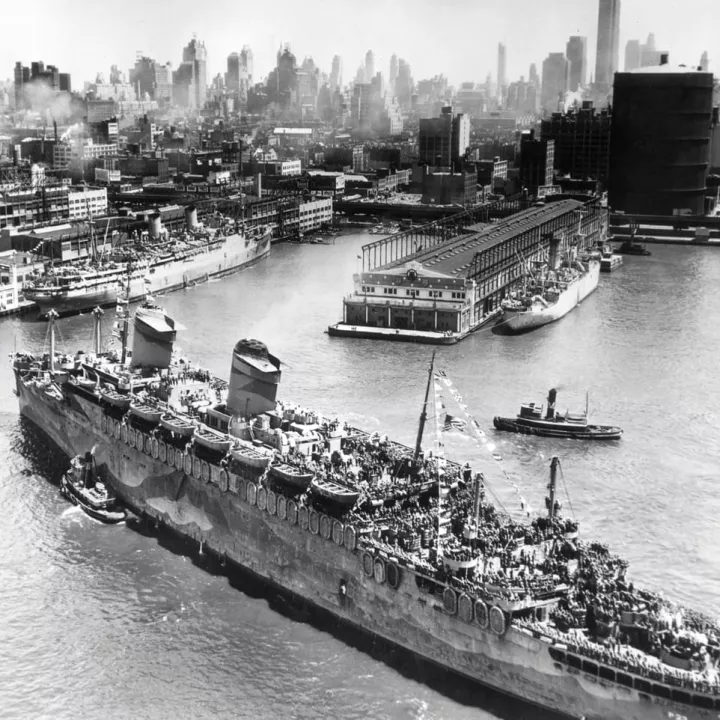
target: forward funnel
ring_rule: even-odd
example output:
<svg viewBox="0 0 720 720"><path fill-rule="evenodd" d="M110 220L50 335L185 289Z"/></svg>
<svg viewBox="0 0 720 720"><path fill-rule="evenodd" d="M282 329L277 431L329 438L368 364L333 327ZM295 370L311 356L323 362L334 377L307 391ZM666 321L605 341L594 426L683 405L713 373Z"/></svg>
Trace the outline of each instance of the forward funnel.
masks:
<svg viewBox="0 0 720 720"><path fill-rule="evenodd" d="M168 368L171 362L173 346L176 336L175 322L161 308L144 308L140 307L135 314L132 354L132 365L143 367Z"/></svg>
<svg viewBox="0 0 720 720"><path fill-rule="evenodd" d="M242 339L234 346L230 375L227 403L227 408L233 415L247 418L275 409L277 388L281 378L280 360L268 352L267 348L262 342L252 339Z"/></svg>

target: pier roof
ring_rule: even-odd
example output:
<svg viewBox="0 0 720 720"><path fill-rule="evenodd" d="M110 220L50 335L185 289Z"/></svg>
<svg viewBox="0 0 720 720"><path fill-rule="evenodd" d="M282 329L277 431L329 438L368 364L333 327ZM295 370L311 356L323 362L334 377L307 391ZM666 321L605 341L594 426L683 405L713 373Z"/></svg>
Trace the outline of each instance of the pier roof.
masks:
<svg viewBox="0 0 720 720"><path fill-rule="evenodd" d="M564 200L540 207L534 207L516 214L498 223L489 225L478 232L468 235L461 235L441 245L437 245L417 254L413 259L428 269L448 276L465 277L469 271L476 253L487 250L510 239L584 206L582 202L574 200ZM393 264L402 264L405 260Z"/></svg>

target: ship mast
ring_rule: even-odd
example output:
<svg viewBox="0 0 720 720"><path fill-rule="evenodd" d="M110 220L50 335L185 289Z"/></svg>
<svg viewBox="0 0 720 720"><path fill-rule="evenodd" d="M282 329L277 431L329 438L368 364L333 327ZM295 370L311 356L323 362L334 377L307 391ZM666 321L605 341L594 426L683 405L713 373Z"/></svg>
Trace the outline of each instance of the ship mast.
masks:
<svg viewBox="0 0 720 720"><path fill-rule="evenodd" d="M548 495L546 499L546 503L548 511L548 517L552 520L555 516L556 492L556 485L557 469L560 463L558 456L553 456L551 461L550 474L550 481L547 487L548 489Z"/></svg>
<svg viewBox="0 0 720 720"><path fill-rule="evenodd" d="M127 345L129 330L129 307L130 287L131 263L128 263L127 270L127 282L125 290L125 294L123 312L122 350L121 359L121 364L124 365L127 357Z"/></svg>
<svg viewBox="0 0 720 720"><path fill-rule="evenodd" d="M102 309L97 305L92 312L94 319L93 335L94 345L94 351L97 357L101 351L101 316L104 314Z"/></svg>
<svg viewBox="0 0 720 720"><path fill-rule="evenodd" d="M434 350L428 372L428 379L423 407L420 418L413 460L413 465L416 466L419 455L421 451L421 446L425 424L427 419L427 405L428 405L430 389L433 378L434 361L435 357L435 352Z"/></svg>
<svg viewBox="0 0 720 720"><path fill-rule="evenodd" d="M55 373L55 350L56 346L55 329L55 321L59 316L57 312L53 309L50 309L46 316L48 318L50 325L50 372Z"/></svg>

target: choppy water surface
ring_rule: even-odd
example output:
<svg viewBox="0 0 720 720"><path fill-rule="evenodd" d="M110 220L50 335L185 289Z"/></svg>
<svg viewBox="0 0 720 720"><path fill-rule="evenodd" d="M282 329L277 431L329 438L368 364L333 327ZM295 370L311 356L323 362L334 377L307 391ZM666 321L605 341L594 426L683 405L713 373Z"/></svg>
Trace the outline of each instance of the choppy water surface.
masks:
<svg viewBox="0 0 720 720"><path fill-rule="evenodd" d="M275 601L231 587L227 578L205 572L181 553L129 528L100 526L61 499L56 486L67 460L51 453L38 433L18 416L9 362L1 361L0 382L0 715L10 718L142 717L313 718L537 718L479 690L440 692L418 681L418 672L399 671L290 614L277 612ZM629 258L617 273L602 277L599 290L563 321L522 337L501 337L482 330L456 346L438 349L438 359L496 445L502 463L462 435L446 436L454 455L483 469L506 509L518 514L520 503L503 470L533 508L542 509L549 457L559 454L570 499L563 510L577 514L584 536L603 540L630 559L633 579L717 615L720 593L719 518L720 418L720 323L716 322L720 253L707 248L657 247L650 258ZM359 247L371 237L354 234L330 246L275 246L270 260L235 276L163 298L167 310L186 327L178 345L218 374L227 376L233 342L248 335L261 339L286 363L280 396L338 415L368 429L383 429L401 441L413 441L431 351L425 346L328 338L323 329L341 316L341 296L351 288ZM582 409L588 390L592 418L624 426L624 440L609 445L493 434L492 416L514 414L522 401L542 401L551 386L559 388L559 408ZM47 327L23 317L0 321L0 350L43 347ZM59 322L65 348L73 350L90 344L90 317L75 317ZM108 332L113 312L104 317Z"/></svg>

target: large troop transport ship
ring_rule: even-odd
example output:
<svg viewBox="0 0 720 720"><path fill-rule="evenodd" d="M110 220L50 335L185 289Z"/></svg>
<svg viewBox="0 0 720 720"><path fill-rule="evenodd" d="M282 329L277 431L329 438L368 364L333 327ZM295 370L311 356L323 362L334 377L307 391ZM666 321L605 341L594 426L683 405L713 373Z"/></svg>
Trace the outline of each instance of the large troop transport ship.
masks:
<svg viewBox="0 0 720 720"><path fill-rule="evenodd" d="M146 306L135 313L132 352L127 342L130 317L125 314L122 352L100 352L98 312L95 348L72 357L55 352L52 314L49 353L14 353L13 362L20 413L39 427L70 457L86 454L94 445L97 470L127 508L166 526L305 603L367 633L408 650L463 677L567 717L600 720L694 720L720 718L720 629L715 621L628 582L627 563L599 543L580 540L576 522L561 516L555 488L558 459L552 461L545 510L527 524L500 513L487 499L483 474L443 459L438 435L433 454L421 447L428 408L437 408L451 381L431 365L416 446L412 449L277 399L282 363L258 340L241 340L232 349L229 383L175 355L176 325L159 306Z"/></svg>
<svg viewBox="0 0 720 720"><path fill-rule="evenodd" d="M141 300L147 296L184 288L241 270L268 256L270 252L272 230L268 227L247 228L236 220L224 217L210 217L208 224L198 223L196 208L190 206L185 209L186 228L180 232L168 232L161 224L159 215L150 218L148 231L130 260L98 259L87 263L62 265L29 280L23 287L24 297L38 306L40 318L44 319L51 308L61 316L92 310L95 306L112 306L129 291L129 301Z"/></svg>

